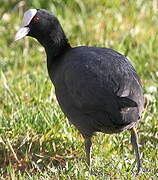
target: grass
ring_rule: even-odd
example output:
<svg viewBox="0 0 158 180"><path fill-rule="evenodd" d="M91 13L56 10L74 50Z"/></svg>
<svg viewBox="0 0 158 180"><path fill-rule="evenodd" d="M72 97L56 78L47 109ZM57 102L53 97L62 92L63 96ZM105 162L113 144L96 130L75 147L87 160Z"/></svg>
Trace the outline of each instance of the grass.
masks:
<svg viewBox="0 0 158 180"><path fill-rule="evenodd" d="M0 179L16 179L20 180L27 179L33 180L40 179L76 179L80 180L87 179L93 180L112 179L137 179L134 176L136 169L135 157L133 153L130 141L130 135L127 131L120 134L112 135L107 135L99 133L93 138L93 169L91 173L85 164L85 156L83 143L83 139L77 131L68 121L61 111L54 94L54 88L51 83L48 76L46 66L46 57L43 48L34 40L29 37L17 42L13 41L16 32L21 24L23 11L30 8L46 8L57 15L73 47L74 46L83 45L104 46L112 48L128 56L141 78L144 89L144 95L146 99L146 108L138 128L144 170L149 168L150 172L142 174L138 179L148 180L151 179L156 180L158 177L158 126L157 122L158 114L158 53L157 49L158 45L158 36L157 32L158 26L157 20L158 12L158 5L156 0L117 0L113 1L109 0L103 1L92 0L82 1L77 0L59 1L30 0L21 2L19 1L6 1L0 5L0 13L2 18L0 20L0 74L1 72L0 87Z"/></svg>

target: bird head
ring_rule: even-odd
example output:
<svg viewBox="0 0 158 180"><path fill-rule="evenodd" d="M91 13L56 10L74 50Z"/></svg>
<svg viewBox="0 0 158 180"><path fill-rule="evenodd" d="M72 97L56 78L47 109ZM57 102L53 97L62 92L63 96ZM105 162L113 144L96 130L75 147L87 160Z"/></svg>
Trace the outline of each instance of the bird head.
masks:
<svg viewBox="0 0 158 180"><path fill-rule="evenodd" d="M43 9L29 9L31 10L27 10L24 14L23 21L23 25L16 34L15 39L16 40L18 40L26 36L30 36L35 38L38 40L39 40L47 36L48 37L51 32L51 36L55 36L53 37L55 38L57 32L59 32L60 26L58 19L53 15L51 14L47 11Z"/></svg>

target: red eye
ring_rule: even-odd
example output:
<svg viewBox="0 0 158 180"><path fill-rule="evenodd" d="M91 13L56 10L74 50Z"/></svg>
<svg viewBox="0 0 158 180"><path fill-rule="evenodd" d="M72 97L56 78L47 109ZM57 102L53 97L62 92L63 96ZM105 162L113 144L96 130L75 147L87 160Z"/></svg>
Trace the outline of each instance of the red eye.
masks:
<svg viewBox="0 0 158 180"><path fill-rule="evenodd" d="M37 17L36 17L34 18L33 19L34 22L39 22L41 20Z"/></svg>

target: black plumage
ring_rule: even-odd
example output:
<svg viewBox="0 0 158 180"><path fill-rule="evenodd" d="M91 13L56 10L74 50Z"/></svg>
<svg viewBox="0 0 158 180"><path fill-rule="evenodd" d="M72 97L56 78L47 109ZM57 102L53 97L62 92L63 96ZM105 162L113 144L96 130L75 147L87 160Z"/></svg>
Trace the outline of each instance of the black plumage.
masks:
<svg viewBox="0 0 158 180"><path fill-rule="evenodd" d="M24 25L23 29L28 31L24 34L17 34L15 39L19 39L27 35L37 39L45 49L47 56L47 62L48 72L54 86L57 99L62 110L75 127L78 129L85 139L85 145L87 157L87 163L90 164L90 158L91 138L95 132L102 132L110 134L114 133L118 133L124 130L131 130L131 138L134 149L135 149L138 166L138 172L140 172L142 167L140 157L137 134L134 128L139 121L143 110L144 103L141 82L135 70L127 58L119 53L109 48L91 47L84 46L72 48L69 43L57 18L46 10L40 9L26 11L24 18L27 19L28 13L30 19Z"/></svg>

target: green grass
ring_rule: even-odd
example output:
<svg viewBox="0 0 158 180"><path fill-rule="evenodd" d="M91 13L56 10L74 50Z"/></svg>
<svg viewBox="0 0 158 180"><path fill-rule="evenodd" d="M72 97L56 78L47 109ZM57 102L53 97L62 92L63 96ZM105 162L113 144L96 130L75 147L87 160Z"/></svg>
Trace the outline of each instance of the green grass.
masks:
<svg viewBox="0 0 158 180"><path fill-rule="evenodd" d="M100 180L105 179L135 179L134 174L136 170L135 158L130 141L130 135L127 131L117 135L107 135L99 133L93 139L93 169L91 173L86 166L83 140L81 136L77 131L68 121L61 111L54 94L54 89L47 74L45 53L43 49L34 39L28 38L15 42L13 40L16 32L21 24L23 11L30 8L46 8L57 15L69 39L72 46L85 45L109 47L114 49L129 57L142 80L146 102L146 107L141 122L138 127L143 164L144 169L152 170L148 173L142 174L138 179L148 180L151 179L157 180L158 176L158 90L158 23L157 19L158 15L158 5L156 0L117 0L113 1L109 0L88 0L84 1L74 0L61 0L57 1L31 0L26 1L24 7L19 7L18 1L12 1L6 0L4 4L0 2L0 13L1 17L0 22L0 91L0 179L16 179L20 180L27 179L33 180L44 179L75 179L79 180L88 179L92 180L96 179Z"/></svg>

